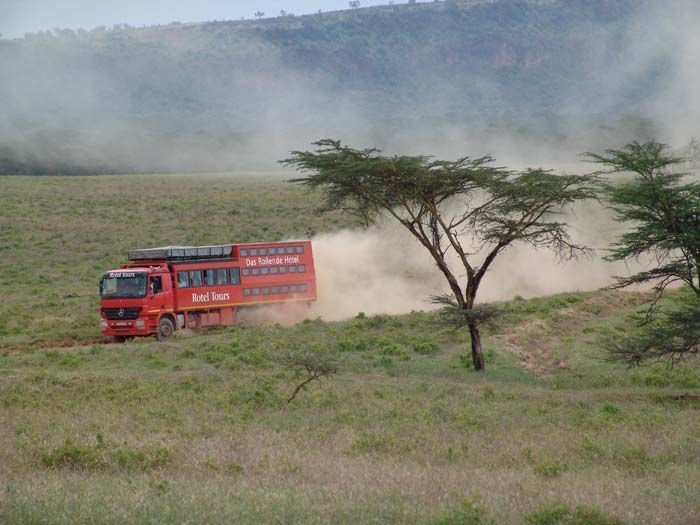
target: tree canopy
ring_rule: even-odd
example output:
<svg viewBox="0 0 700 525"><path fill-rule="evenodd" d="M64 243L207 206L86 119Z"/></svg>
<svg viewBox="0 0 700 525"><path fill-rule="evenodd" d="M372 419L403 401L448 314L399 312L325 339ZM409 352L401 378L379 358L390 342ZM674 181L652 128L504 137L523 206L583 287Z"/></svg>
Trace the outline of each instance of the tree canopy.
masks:
<svg viewBox="0 0 700 525"><path fill-rule="evenodd" d="M358 217L366 224L376 221L379 216L388 215L400 223L430 254L436 265L446 279L451 291L449 296L438 297L437 301L457 311L469 328L473 363L476 370L484 369L484 365L478 326L486 316L475 310L478 290L486 274L497 257L515 242L522 242L535 247L552 249L562 258L571 258L588 252L587 248L576 243L571 237L560 213L565 206L596 196L595 179L591 177L555 174L541 169L513 171L495 165L492 157L463 157L454 161L437 160L428 156L385 156L376 148L356 149L342 145L340 141L325 139L315 143L316 151L294 151L283 163L309 174L292 181L324 192L326 210L342 209Z"/></svg>
<svg viewBox="0 0 700 525"><path fill-rule="evenodd" d="M607 258L612 261L651 258L653 267L628 276L618 276L616 287L623 287L634 284L652 283L658 296L645 316L640 321L643 326L632 336L620 341L609 341L607 345L613 356L629 363L638 363L646 359L664 357L676 360L682 355L697 354L700 350L700 335L697 330L700 317L700 287L698 280L700 269L700 184L688 179L688 174L678 170L687 160L671 153L667 145L651 141L646 143L633 142L620 149L609 149L602 154L586 153L588 160L604 166L607 174L632 174L632 178L605 183L604 188L610 206L616 212L617 220L629 224L629 229L616 240ZM681 283L692 291L694 296L665 311L655 312L659 300L669 286Z"/></svg>

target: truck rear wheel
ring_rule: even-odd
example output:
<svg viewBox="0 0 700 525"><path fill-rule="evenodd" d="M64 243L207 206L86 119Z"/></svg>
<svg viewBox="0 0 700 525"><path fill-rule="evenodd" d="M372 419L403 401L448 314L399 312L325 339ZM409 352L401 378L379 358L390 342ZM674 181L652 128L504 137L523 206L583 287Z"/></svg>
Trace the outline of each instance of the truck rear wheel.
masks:
<svg viewBox="0 0 700 525"><path fill-rule="evenodd" d="M167 317L160 318L158 325L157 338L159 341L163 341L167 340L171 338L174 332L174 325L171 319Z"/></svg>

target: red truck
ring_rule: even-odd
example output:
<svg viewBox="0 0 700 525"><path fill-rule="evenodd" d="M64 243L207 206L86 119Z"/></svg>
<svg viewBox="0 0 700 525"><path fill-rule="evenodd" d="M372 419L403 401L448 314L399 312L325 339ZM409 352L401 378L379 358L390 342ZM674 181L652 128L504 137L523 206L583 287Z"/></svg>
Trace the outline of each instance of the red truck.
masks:
<svg viewBox="0 0 700 525"><path fill-rule="evenodd" d="M167 340L178 329L234 324L238 307L244 306L316 300L316 284L311 241L291 241L192 247L167 247L135 250L128 253L129 263L121 265L119 269L105 272L100 283L102 333L119 341L136 336L156 335L159 340Z"/></svg>

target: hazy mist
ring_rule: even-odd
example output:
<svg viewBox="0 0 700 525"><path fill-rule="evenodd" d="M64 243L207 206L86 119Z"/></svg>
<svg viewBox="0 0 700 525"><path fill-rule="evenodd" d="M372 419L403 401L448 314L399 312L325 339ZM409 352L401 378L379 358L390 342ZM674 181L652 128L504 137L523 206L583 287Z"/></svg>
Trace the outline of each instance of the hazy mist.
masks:
<svg viewBox="0 0 700 525"><path fill-rule="evenodd" d="M212 51L206 62L198 62L202 52L192 34L202 26L171 26L157 30L112 31L0 43L0 66L5 76L0 88L0 157L46 165L49 173L108 171L210 171L270 169L292 149L306 148L315 139L332 136L359 147L378 146L388 153L429 154L445 157L493 153L501 164L574 167L582 151L622 145L626 140L656 137L680 147L695 132L700 114L700 103L694 93L700 58L700 40L696 30L700 17L700 6L693 2L674 2L671 7L648 3L620 33L604 32L586 45L580 76L548 97L547 115L538 105L542 100L521 100L502 82L483 74L455 75L443 66L427 69L435 57L408 53L403 63L404 69L388 91L366 91L371 82L348 85L329 74L292 65L282 48L249 32L221 33L221 37L236 40L225 52ZM406 79L422 77L424 92ZM184 63L194 73L183 79L180 69Z"/></svg>

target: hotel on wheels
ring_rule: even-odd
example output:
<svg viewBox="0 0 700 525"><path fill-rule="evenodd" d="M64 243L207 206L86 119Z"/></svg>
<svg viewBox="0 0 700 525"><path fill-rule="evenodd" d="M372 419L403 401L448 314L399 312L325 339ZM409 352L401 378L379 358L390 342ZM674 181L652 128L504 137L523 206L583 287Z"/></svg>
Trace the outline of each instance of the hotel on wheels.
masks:
<svg viewBox="0 0 700 525"><path fill-rule="evenodd" d="M155 335L160 340L168 339L176 330L206 326L230 325L235 321L237 309L246 306L295 302L308 302L316 300L316 284L311 241L291 241L287 242L235 244L195 247L164 247L131 251L128 255L129 263L121 265L119 269L105 272L100 281L101 311L101 328L103 334L122 341L129 337Z"/></svg>

